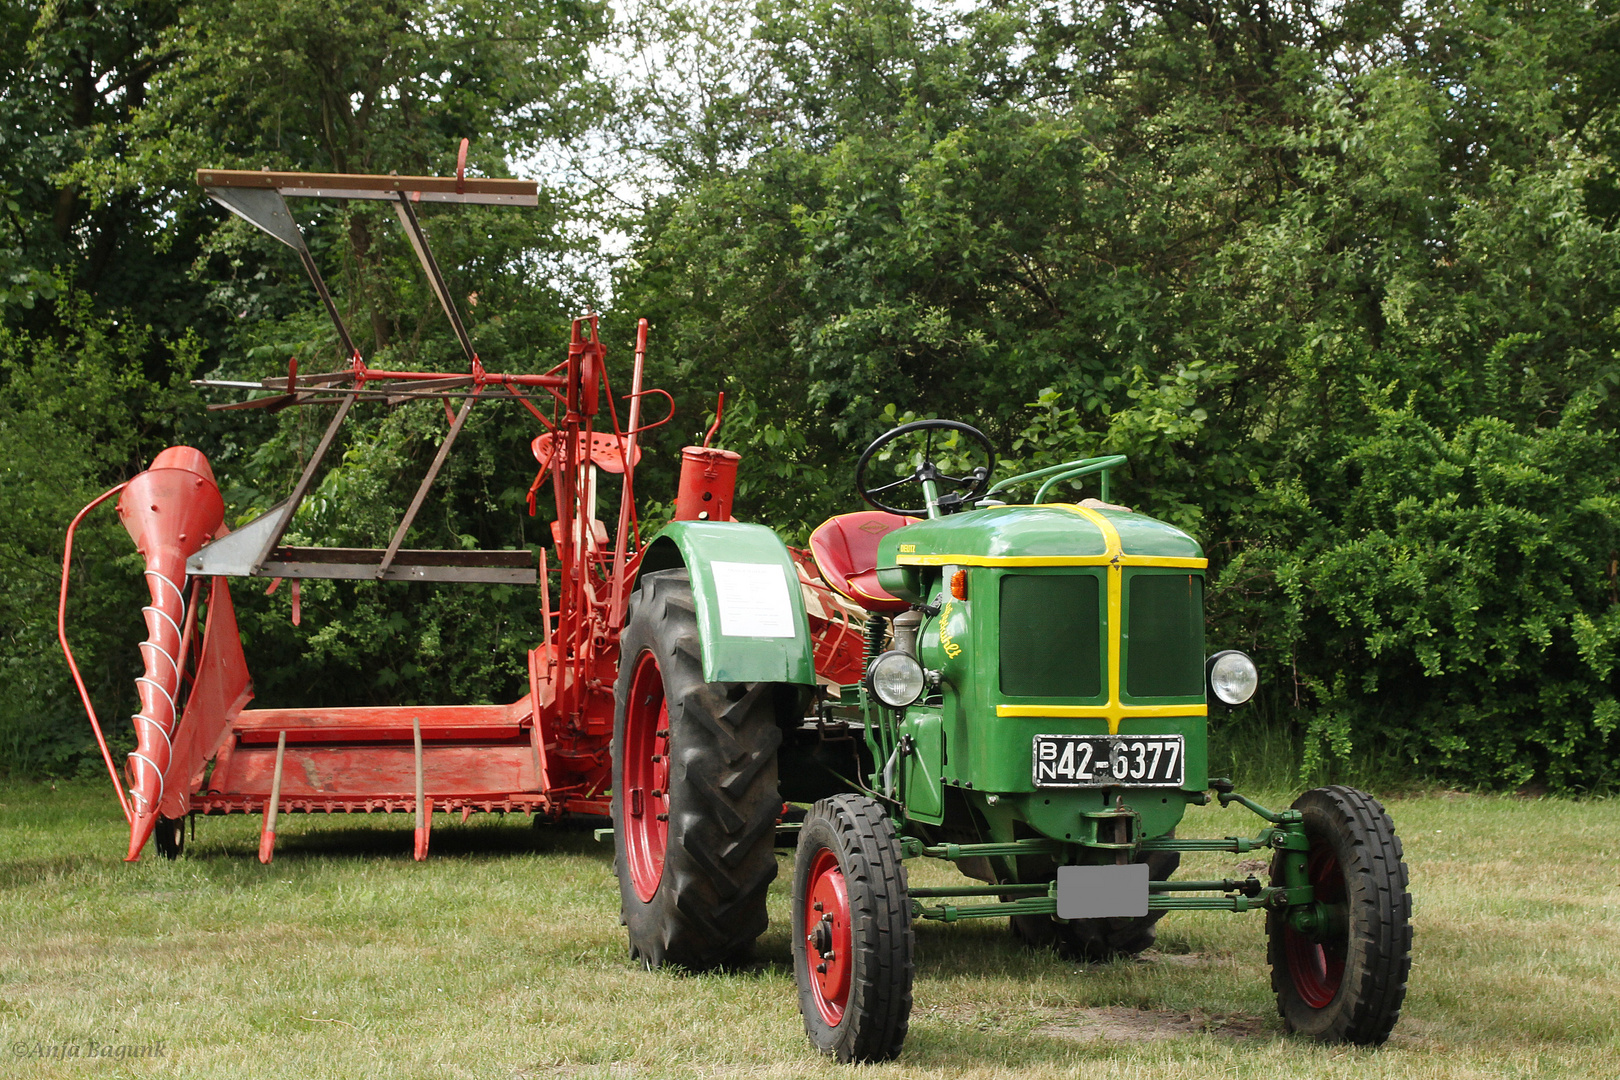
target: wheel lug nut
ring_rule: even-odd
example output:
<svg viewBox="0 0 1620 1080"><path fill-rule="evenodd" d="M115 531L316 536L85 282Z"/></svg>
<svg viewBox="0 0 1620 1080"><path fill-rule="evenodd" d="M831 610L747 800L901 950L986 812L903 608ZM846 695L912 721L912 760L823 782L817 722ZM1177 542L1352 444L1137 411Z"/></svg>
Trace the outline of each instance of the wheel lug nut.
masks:
<svg viewBox="0 0 1620 1080"><path fill-rule="evenodd" d="M658 763L663 760L662 755L654 754L650 756L653 763Z"/></svg>
<svg viewBox="0 0 1620 1080"><path fill-rule="evenodd" d="M817 901L813 905L813 909L818 912L820 912L824 910L823 902Z"/></svg>
<svg viewBox="0 0 1620 1080"><path fill-rule="evenodd" d="M669 813L660 813L656 815L655 814L656 820L666 822L669 820Z"/></svg>
<svg viewBox="0 0 1620 1080"><path fill-rule="evenodd" d="M825 962L817 964L815 969L818 974L824 974L828 971L828 966Z"/></svg>

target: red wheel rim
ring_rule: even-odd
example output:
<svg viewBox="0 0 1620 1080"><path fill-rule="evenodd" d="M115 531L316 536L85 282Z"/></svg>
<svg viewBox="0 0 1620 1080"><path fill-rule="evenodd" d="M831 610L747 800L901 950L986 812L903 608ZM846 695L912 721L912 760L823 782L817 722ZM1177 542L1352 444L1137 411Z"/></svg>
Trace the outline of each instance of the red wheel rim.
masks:
<svg viewBox="0 0 1620 1080"><path fill-rule="evenodd" d="M1348 948L1348 931L1325 940L1304 935L1285 922L1283 933L1284 952L1293 984L1301 1000L1311 1008L1322 1009L1330 1005L1337 995L1343 979ZM1347 897L1344 875L1338 860L1329 847L1313 845L1308 857L1307 874L1317 903L1343 905Z"/></svg>
<svg viewBox="0 0 1620 1080"><path fill-rule="evenodd" d="M835 1028L842 1019L849 1000L852 960L848 892L845 878L833 852L824 848L817 851L812 861L804 898L805 955L811 992L822 1021Z"/></svg>
<svg viewBox="0 0 1620 1080"><path fill-rule="evenodd" d="M637 662L631 686L626 718L621 816L625 835L626 857L631 882L641 902L649 902L656 893L663 873L668 834L669 721L661 674L651 653L643 653Z"/></svg>

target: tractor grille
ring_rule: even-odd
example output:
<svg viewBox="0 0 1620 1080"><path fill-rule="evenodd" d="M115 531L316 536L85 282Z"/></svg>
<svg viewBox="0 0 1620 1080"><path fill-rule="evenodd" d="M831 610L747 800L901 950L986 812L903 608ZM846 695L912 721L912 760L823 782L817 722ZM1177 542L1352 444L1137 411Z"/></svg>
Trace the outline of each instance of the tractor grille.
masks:
<svg viewBox="0 0 1620 1080"><path fill-rule="evenodd" d="M1126 694L1134 698L1177 697L1197 696L1203 693L1203 578L1198 574L1137 573L1128 577L1125 656Z"/></svg>
<svg viewBox="0 0 1620 1080"><path fill-rule="evenodd" d="M1089 574L1073 575L1003 575L1000 585L1000 689L1004 696L1051 698L1095 698L1103 693L1101 653L1100 576Z"/></svg>

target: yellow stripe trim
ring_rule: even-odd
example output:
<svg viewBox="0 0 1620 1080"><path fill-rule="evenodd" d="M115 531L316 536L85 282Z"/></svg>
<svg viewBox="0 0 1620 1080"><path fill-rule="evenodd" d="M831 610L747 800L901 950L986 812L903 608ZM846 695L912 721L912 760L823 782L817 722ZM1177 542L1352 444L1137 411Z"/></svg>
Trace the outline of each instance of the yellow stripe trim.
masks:
<svg viewBox="0 0 1620 1080"><path fill-rule="evenodd" d="M1148 706L1114 705L1075 706L1053 705L1012 705L1002 704L997 706L996 716L1001 717L1100 718L1110 719L1110 734L1117 734L1118 720L1129 717L1193 717L1208 716L1207 706L1185 704Z"/></svg>
<svg viewBox="0 0 1620 1080"><path fill-rule="evenodd" d="M1110 560L1118 558L1122 555L1122 544L1117 530L1113 523L1095 510L1074 504L1059 504L1064 509L1077 513L1091 521L1103 535L1106 547L1106 553Z"/></svg>
<svg viewBox="0 0 1620 1080"><path fill-rule="evenodd" d="M897 556L897 565L910 566L942 566L946 565L1000 567L1093 566L1111 565L1199 569L1206 569L1209 561L1203 558L1150 556L1124 554L1112 555L1106 554L1071 556L984 556L961 554L910 554Z"/></svg>
<svg viewBox="0 0 1620 1080"><path fill-rule="evenodd" d="M1116 560L1107 570L1107 614L1109 633L1108 658L1109 702L1113 710L1108 717L1109 734L1117 734L1122 716L1120 667L1122 650L1123 604L1123 569Z"/></svg>
<svg viewBox="0 0 1620 1080"><path fill-rule="evenodd" d="M1120 722L1125 714L1120 701L1120 667L1123 608L1122 598L1123 592L1122 546L1117 529L1107 518L1091 509L1073 504L1060 504L1065 509L1084 517L1093 523L1103 535L1108 557L1107 585L1108 669L1108 704L1100 715L1108 720L1109 734L1117 734Z"/></svg>
<svg viewBox="0 0 1620 1080"><path fill-rule="evenodd" d="M1107 554L1079 556L981 556L961 554L931 554L925 555L911 554L897 556L898 565L921 566L937 566L950 565L973 566L1085 566L1105 565L1110 561Z"/></svg>

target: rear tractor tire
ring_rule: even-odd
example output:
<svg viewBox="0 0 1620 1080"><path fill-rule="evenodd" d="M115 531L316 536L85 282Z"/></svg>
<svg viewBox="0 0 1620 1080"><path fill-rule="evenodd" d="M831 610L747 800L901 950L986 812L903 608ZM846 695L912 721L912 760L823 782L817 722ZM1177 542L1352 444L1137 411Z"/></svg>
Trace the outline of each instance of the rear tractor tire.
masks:
<svg viewBox="0 0 1620 1080"><path fill-rule="evenodd" d="M686 570L644 574L631 600L621 642L616 697L612 774L615 865L621 892L621 921L627 926L631 956L650 969L672 964L697 971L743 960L767 924L766 891L778 871L773 849L776 821L782 806L777 787L777 751L782 735L776 720L777 685L704 683L694 603Z"/></svg>
<svg viewBox="0 0 1620 1080"><path fill-rule="evenodd" d="M1374 797L1352 788L1336 786L1305 791L1292 805L1302 813L1309 844L1305 868L1319 906L1318 929L1308 934L1295 928L1286 908L1267 912L1268 950L1279 1011L1288 1030L1326 1042L1378 1046L1387 1039L1400 1013L1410 969L1412 904L1401 844L1386 812ZM1272 865L1272 882L1280 884L1286 852L1277 852Z"/></svg>
<svg viewBox="0 0 1620 1080"><path fill-rule="evenodd" d="M906 873L893 824L882 805L866 796L842 794L816 803L805 819L797 843L793 889L793 954L800 1009L810 1042L819 1051L843 1063L887 1061L899 1055L907 1032L912 1001L914 939Z"/></svg>

